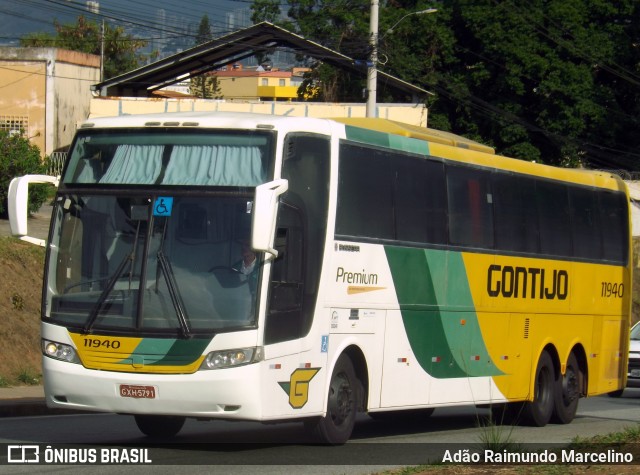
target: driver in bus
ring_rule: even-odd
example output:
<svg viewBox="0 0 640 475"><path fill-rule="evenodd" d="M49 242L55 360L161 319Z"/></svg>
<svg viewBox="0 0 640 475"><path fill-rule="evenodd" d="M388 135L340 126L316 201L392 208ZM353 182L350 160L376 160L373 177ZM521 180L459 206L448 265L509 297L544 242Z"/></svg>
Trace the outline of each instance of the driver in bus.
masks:
<svg viewBox="0 0 640 475"><path fill-rule="evenodd" d="M233 270L239 273L241 283L242 282L248 282L252 293L252 295L255 291L257 283L257 258L254 250L252 249L248 240L243 240L241 246L242 259L234 264L232 267Z"/></svg>

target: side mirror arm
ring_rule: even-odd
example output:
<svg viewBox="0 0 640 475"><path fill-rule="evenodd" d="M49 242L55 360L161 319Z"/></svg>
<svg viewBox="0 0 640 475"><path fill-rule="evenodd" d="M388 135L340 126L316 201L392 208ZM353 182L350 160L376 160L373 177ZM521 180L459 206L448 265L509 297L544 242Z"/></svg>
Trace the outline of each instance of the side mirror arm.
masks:
<svg viewBox="0 0 640 475"><path fill-rule="evenodd" d="M279 179L257 186L256 189L252 212L252 238L251 242L253 250L262 251L271 254L274 258L278 256L278 251L272 246L274 245L277 215L279 197L288 190L288 181L285 179Z"/></svg>
<svg viewBox="0 0 640 475"><path fill-rule="evenodd" d="M17 236L22 240L41 246L45 246L45 240L32 237L28 235L28 188L30 184L48 183L58 187L59 183L59 177L44 175L24 175L24 176L13 178L9 185L8 194L8 212L11 230L12 234Z"/></svg>

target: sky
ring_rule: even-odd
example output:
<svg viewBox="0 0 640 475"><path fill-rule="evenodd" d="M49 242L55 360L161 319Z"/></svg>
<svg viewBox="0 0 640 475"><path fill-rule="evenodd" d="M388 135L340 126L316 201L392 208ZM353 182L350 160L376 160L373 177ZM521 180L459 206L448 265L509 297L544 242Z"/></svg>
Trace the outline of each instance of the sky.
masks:
<svg viewBox="0 0 640 475"><path fill-rule="evenodd" d="M250 7L252 0L99 0L101 18L113 23L127 22L135 27L137 36L152 39L164 35L178 35L185 32L189 26L196 29L205 13L215 33L227 33L245 25L239 24L239 12ZM62 23L75 23L75 19L81 14L91 18L91 14L86 11L86 0L0 0L0 44L15 44L22 35L33 32L54 32L53 23L54 19Z"/></svg>

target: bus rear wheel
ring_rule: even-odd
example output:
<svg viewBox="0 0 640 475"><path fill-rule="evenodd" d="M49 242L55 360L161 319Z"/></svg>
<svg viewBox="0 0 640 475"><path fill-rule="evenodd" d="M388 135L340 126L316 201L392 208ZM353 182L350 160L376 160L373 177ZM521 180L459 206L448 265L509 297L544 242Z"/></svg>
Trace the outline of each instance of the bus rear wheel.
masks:
<svg viewBox="0 0 640 475"><path fill-rule="evenodd" d="M134 415L135 421L140 431L147 436L152 438L171 437L176 435L184 425L186 418L177 416L162 416L140 415Z"/></svg>
<svg viewBox="0 0 640 475"><path fill-rule="evenodd" d="M534 400L525 403L523 414L525 422L532 426L541 427L545 426L550 420L554 410L554 404L557 382L553 362L551 357L546 351L541 354L536 370L534 385Z"/></svg>
<svg viewBox="0 0 640 475"><path fill-rule="evenodd" d="M552 418L553 422L564 424L570 423L574 418L577 411L578 403L580 396L580 388L581 374L577 359L572 352L568 359L564 376L560 375L557 380L554 404L554 410Z"/></svg>
<svg viewBox="0 0 640 475"><path fill-rule="evenodd" d="M338 445L346 443L350 437L354 427L357 409L357 380L351 359L343 354L338 360L333 371L329 388L326 416L316 421L312 428L319 442L334 445Z"/></svg>

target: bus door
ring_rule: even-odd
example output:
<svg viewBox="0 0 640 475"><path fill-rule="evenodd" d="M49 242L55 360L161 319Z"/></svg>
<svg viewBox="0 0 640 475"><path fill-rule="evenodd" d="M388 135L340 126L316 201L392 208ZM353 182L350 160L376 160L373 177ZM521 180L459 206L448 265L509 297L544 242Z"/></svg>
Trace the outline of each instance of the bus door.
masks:
<svg viewBox="0 0 640 475"><path fill-rule="evenodd" d="M285 141L282 175L288 182L288 189L280 198L275 234L274 248L278 255L272 260L268 289L264 334L265 355L269 362L265 365L266 377L270 381L264 394L266 417L273 417L323 411L324 389L323 378L317 375L326 367L327 353L323 348L321 336L315 338L310 333L314 322L325 244L328 212L330 148L329 138L312 134L297 133L288 135Z"/></svg>

